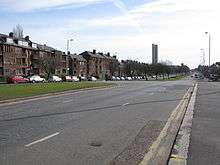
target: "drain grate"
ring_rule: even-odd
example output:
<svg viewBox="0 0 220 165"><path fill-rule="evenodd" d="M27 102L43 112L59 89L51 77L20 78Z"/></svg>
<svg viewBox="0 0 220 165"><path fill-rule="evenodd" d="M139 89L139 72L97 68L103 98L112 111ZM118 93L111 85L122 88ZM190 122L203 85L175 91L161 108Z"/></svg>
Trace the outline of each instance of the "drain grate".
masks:
<svg viewBox="0 0 220 165"><path fill-rule="evenodd" d="M90 146L97 147L101 147L102 146L102 142L100 141L91 141L93 142L89 143Z"/></svg>

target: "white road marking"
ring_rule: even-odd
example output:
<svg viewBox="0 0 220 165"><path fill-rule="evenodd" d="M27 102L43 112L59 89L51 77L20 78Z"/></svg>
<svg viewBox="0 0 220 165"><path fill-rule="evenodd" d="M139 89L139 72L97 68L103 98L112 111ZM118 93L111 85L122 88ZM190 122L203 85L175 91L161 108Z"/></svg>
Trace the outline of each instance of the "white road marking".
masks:
<svg viewBox="0 0 220 165"><path fill-rule="evenodd" d="M129 105L131 103L126 103L121 106L124 106Z"/></svg>
<svg viewBox="0 0 220 165"><path fill-rule="evenodd" d="M25 147L29 147L35 144L42 142L51 138L60 134L60 132L55 132L57 133L52 134L41 139L35 141L26 145L25 146Z"/></svg>
<svg viewBox="0 0 220 165"><path fill-rule="evenodd" d="M68 103L73 101L72 98L71 100L67 100L62 102L63 103Z"/></svg>

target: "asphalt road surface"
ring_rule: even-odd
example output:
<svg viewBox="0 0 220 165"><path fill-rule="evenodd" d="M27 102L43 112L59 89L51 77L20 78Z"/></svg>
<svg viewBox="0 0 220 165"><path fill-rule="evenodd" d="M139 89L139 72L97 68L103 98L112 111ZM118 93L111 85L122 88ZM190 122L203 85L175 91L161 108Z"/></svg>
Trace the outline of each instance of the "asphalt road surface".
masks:
<svg viewBox="0 0 220 165"><path fill-rule="evenodd" d="M193 122L188 156L188 165L220 165L220 82L198 82L198 88L197 97L195 105Z"/></svg>
<svg viewBox="0 0 220 165"><path fill-rule="evenodd" d="M118 82L118 86L112 88L84 91L58 96L29 101L8 105L0 105L0 164L5 165L66 165L72 164L81 165L102 165L111 163L114 164L138 164L150 147L153 142L155 141L170 115L186 92L189 87L193 85L191 81L186 80L181 81L159 82L149 82L145 81L133 82Z"/></svg>

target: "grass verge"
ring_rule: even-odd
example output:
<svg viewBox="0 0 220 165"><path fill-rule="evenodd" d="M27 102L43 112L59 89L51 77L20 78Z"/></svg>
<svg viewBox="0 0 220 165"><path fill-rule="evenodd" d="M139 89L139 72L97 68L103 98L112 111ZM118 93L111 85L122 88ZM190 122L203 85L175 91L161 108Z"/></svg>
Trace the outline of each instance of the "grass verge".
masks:
<svg viewBox="0 0 220 165"><path fill-rule="evenodd" d="M5 100L12 99L21 98L39 95L44 94L60 92L71 90L83 89L84 88L102 87L106 87L112 85L111 83L97 82L79 82L75 83L69 82L65 82L61 83L50 83L22 84L0 84L0 101Z"/></svg>

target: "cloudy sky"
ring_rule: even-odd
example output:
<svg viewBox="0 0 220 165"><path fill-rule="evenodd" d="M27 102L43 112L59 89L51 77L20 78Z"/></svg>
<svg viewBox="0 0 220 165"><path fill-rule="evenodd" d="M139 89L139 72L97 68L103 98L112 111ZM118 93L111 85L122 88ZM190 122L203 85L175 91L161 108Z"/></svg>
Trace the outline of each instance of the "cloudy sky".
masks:
<svg viewBox="0 0 220 165"><path fill-rule="evenodd" d="M208 64L208 35L205 35L205 31L210 31L212 42L211 62L220 61L220 24L220 3L216 0L121 0L18 0L0 0L0 18L1 24L0 29L0 33L9 33L17 23L23 26L25 35L29 35L33 41L49 45L61 50L66 51L66 43L67 39L75 39L70 44L70 48L71 52L79 53L85 50L97 49L97 51L116 53L119 59L129 59L138 60L144 62L151 62L151 44L156 42L159 46L159 59L164 61L167 60L171 61L175 64L185 63L192 68L195 67L202 62L202 53L201 48L205 50L206 60L206 64Z"/></svg>

